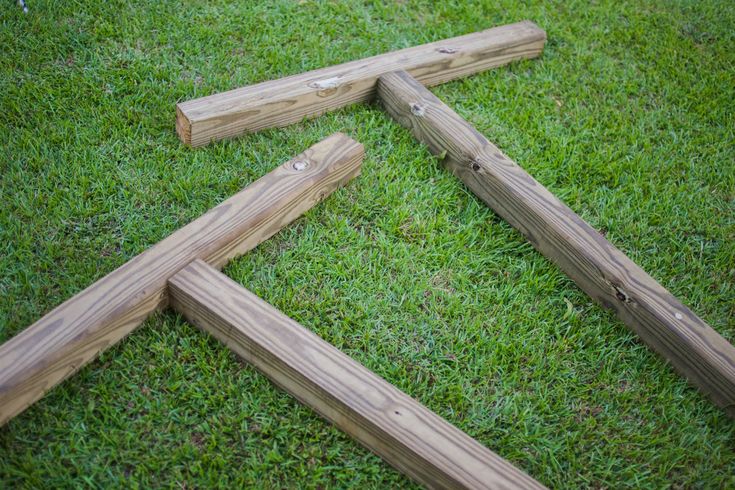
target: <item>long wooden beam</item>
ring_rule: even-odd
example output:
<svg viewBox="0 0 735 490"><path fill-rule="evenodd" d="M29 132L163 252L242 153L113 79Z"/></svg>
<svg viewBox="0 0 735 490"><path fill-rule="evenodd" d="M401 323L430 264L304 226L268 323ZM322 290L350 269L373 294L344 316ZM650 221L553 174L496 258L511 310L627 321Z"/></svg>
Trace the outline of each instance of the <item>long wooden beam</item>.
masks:
<svg viewBox="0 0 735 490"><path fill-rule="evenodd" d="M542 488L539 483L434 413L316 335L202 261L196 260L169 279L172 306L203 331L210 333L267 376L276 384L409 476L431 488Z"/></svg>
<svg viewBox="0 0 735 490"><path fill-rule="evenodd" d="M545 32L529 20L470 34L397 51L245 87L177 104L176 125L178 136L185 144L197 147L218 140L266 128L285 126L350 104L369 100L374 96L377 79L380 75L396 70L407 70L425 85L434 85L521 59L536 57L542 52L546 37Z"/></svg>
<svg viewBox="0 0 735 490"><path fill-rule="evenodd" d="M308 149L303 153L264 176L188 225L182 228L59 306L0 347L0 426L43 396L45 392L75 372L105 349L116 343L133 330L152 312L167 305L167 280L180 269L193 260L200 258L217 267L224 265L228 260L249 250L273 235L344 183L359 174L363 155L362 145L342 134L337 133Z"/></svg>
<svg viewBox="0 0 735 490"><path fill-rule="evenodd" d="M378 94L389 114L406 127L435 154L446 152L445 166L502 217L524 234L539 251L554 262L588 294L603 305L614 310L622 321L640 336L650 347L668 360L675 369L712 398L714 402L735 418L735 348L707 324L619 250L465 121L406 72L396 72L380 77Z"/></svg>

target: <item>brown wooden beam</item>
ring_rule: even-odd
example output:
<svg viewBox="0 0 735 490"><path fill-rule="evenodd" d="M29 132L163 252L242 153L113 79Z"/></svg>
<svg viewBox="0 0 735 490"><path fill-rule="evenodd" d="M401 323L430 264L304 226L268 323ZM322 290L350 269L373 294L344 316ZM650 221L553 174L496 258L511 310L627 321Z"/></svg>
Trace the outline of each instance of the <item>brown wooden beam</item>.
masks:
<svg viewBox="0 0 735 490"><path fill-rule="evenodd" d="M435 42L253 85L184 102L178 104L176 110L176 130L182 142L193 147L202 146L213 141L267 128L286 126L354 103L368 101L374 96L377 79L380 75L396 70L407 70L425 85L434 85L506 64L515 60L537 57L542 52L546 37L545 32L529 20Z"/></svg>
<svg viewBox="0 0 735 490"><path fill-rule="evenodd" d="M276 233L347 181L359 174L364 151L362 145L338 132L310 148L300 155L277 168L188 225L182 228L62 304L0 347L0 426L41 397L50 389L77 371L101 352L119 341L142 323L150 313L167 305L167 280L180 269L198 257L217 267L224 265L228 260L253 248Z"/></svg>
<svg viewBox="0 0 735 490"><path fill-rule="evenodd" d="M378 86L378 94L389 114L406 127L435 154L446 153L445 166L502 217L524 234L539 251L554 262L588 294L603 305L614 310L622 321L634 331L654 350L668 360L675 369L712 398L714 402L735 417L735 348L707 324L619 250L465 121L406 72L397 72L381 76Z"/></svg>
<svg viewBox="0 0 735 490"><path fill-rule="evenodd" d="M322 339L199 259L191 263L169 280L172 306L202 330L211 334L268 377L276 384L409 476L431 488L543 488L539 483L425 407Z"/></svg>

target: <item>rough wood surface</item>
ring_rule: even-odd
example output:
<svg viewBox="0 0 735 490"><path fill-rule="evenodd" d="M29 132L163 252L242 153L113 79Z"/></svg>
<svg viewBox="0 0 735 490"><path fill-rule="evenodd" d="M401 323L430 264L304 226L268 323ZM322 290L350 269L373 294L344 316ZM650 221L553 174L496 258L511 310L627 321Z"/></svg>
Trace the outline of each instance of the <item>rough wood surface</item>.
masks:
<svg viewBox="0 0 735 490"><path fill-rule="evenodd" d="M370 100L374 95L377 78L381 75L396 70L407 70L425 85L434 85L521 59L536 57L542 52L546 37L545 32L529 20L474 33L300 74L257 84L177 104L177 131L183 143L196 147L221 139L266 128L285 126L354 103Z"/></svg>
<svg viewBox="0 0 735 490"><path fill-rule="evenodd" d="M48 390L75 372L99 353L117 342L141 323L152 312L167 305L167 279L194 259L201 258L219 268L230 259L251 249L277 232L344 183L359 173L363 155L363 146L343 134L337 133L308 149L302 154L282 165L222 203L65 302L0 347L0 426L41 397Z"/></svg>
<svg viewBox="0 0 735 490"><path fill-rule="evenodd" d="M401 124L410 129L416 138L427 144L434 154L446 153L445 165L496 212L524 234L539 251L553 261L591 297L612 310L654 350L663 356L683 375L707 394L731 416L735 416L735 348L707 324L509 158L464 120L405 72L396 72L380 77L378 92L386 110Z"/></svg>
<svg viewBox="0 0 735 490"><path fill-rule="evenodd" d="M540 488L540 484L416 401L273 307L205 263L197 260L169 279L172 306L199 328L212 334L281 387L407 475L432 488Z"/></svg>

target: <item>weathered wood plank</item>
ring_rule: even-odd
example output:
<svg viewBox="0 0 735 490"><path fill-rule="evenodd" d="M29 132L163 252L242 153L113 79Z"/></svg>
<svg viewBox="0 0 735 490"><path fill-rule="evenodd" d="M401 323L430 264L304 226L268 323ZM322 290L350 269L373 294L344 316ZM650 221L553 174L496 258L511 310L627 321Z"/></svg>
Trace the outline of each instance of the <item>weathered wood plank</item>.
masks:
<svg viewBox="0 0 735 490"><path fill-rule="evenodd" d="M354 103L370 100L374 95L377 78L381 75L396 70L407 70L425 85L434 85L521 59L536 57L542 52L546 37L545 32L529 20L471 34L422 45L275 80L265 82L177 104L177 132L184 143L195 147L207 144L213 141L267 128L285 126Z"/></svg>
<svg viewBox="0 0 735 490"><path fill-rule="evenodd" d="M167 279L195 258L200 258L219 268L230 259L251 249L277 232L348 180L359 174L363 153L362 145L342 134L337 133L308 149L302 154L282 165L233 196L65 302L0 347L0 426L41 397L48 390L72 374L102 351L116 343L138 326L152 312L167 305Z"/></svg>
<svg viewBox="0 0 735 490"><path fill-rule="evenodd" d="M522 232L539 251L553 261L591 297L612 310L654 350L667 359L675 369L712 398L716 404L735 417L735 348L707 324L509 158L464 120L405 72L396 72L380 77L378 92L386 110L401 124L409 128L416 138L427 144L434 154L446 153L445 165L498 214Z"/></svg>
<svg viewBox="0 0 735 490"><path fill-rule="evenodd" d="M187 266L169 280L171 305L195 325L217 338L266 375L279 386L406 474L432 488L540 488L539 483L434 413L322 339L199 259Z"/></svg>

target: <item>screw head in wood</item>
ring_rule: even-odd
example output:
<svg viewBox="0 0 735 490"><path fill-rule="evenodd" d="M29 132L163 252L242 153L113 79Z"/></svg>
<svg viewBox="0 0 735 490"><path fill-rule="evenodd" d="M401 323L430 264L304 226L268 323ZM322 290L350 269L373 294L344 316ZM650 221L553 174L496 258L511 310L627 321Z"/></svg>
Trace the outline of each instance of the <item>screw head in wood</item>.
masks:
<svg viewBox="0 0 735 490"><path fill-rule="evenodd" d="M309 162L307 161L301 160L297 160L292 164L292 168L297 171L302 171L309 167Z"/></svg>

